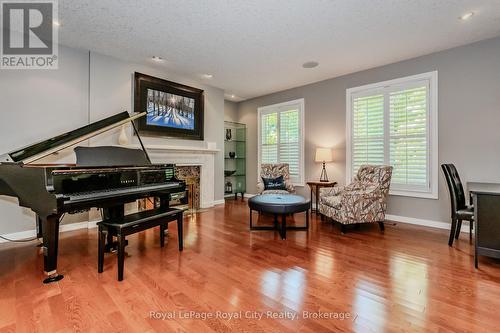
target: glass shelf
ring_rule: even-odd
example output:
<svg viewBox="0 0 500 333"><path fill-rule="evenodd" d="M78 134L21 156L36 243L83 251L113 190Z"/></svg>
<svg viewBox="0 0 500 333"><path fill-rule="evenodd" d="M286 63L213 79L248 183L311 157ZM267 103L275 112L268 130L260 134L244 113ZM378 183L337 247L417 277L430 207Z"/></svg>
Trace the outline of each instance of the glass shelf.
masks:
<svg viewBox="0 0 500 333"><path fill-rule="evenodd" d="M230 193L225 191L225 197L233 196L241 194L242 198L246 190L246 126L245 124L230 122L225 122L224 131L224 167L225 171L235 171L235 173L229 176L224 175L224 186L225 190L230 189ZM228 153L234 154L236 157L231 158Z"/></svg>

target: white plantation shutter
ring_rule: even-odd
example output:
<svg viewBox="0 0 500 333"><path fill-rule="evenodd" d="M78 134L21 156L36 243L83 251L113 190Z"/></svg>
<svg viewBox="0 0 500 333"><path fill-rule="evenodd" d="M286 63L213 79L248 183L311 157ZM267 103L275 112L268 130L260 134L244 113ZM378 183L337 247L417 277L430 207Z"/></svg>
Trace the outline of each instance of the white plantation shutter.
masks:
<svg viewBox="0 0 500 333"><path fill-rule="evenodd" d="M353 103L352 141L352 164L353 174L356 174L360 166L364 164L374 164L379 165L384 163L384 96L380 94L376 95L354 98Z"/></svg>
<svg viewBox="0 0 500 333"><path fill-rule="evenodd" d="M304 181L303 174L303 142L304 138L303 133L303 99L259 108L259 170L261 163L285 163L289 164L291 182L297 185L302 185Z"/></svg>
<svg viewBox="0 0 500 333"><path fill-rule="evenodd" d="M280 112L280 130L279 159L280 163L288 163L291 177L300 178L300 133L299 110L295 108L295 109Z"/></svg>
<svg viewBox="0 0 500 333"><path fill-rule="evenodd" d="M428 163L428 132L427 99L428 91L426 83L422 84L414 88L400 90L389 93L390 145L390 164L394 167L393 172L393 180L394 188L406 187L410 186L416 189L426 190L429 184Z"/></svg>
<svg viewBox="0 0 500 333"><path fill-rule="evenodd" d="M278 130L278 117L277 113L271 113L262 116L261 121L261 159L262 163L277 163L278 159L278 136L277 138Z"/></svg>
<svg viewBox="0 0 500 333"><path fill-rule="evenodd" d="M391 194L437 198L437 71L406 78L389 81L363 87L348 89L348 157L348 182L355 176L360 166L364 164L384 164L393 166L393 173L391 183Z"/></svg>

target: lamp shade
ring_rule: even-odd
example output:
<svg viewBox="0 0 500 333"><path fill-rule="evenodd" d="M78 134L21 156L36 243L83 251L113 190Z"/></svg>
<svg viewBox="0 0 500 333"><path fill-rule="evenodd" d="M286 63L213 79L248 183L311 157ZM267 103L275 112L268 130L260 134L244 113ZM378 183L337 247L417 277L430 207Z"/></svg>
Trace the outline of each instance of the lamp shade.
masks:
<svg viewBox="0 0 500 333"><path fill-rule="evenodd" d="M333 161L332 152L330 148L316 148L315 159L316 162L331 162Z"/></svg>

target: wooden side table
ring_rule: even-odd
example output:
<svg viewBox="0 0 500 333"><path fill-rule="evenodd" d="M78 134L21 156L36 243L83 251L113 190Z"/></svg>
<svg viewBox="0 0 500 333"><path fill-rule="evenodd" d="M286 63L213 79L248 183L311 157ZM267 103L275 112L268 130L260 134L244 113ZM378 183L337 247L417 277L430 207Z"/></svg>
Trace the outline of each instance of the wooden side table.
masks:
<svg viewBox="0 0 500 333"><path fill-rule="evenodd" d="M310 199L311 205L311 215L314 210L318 216L318 210L318 205L320 188L325 187L333 187L338 184L336 183L338 182L326 182L314 181L310 181L306 183L310 188L310 195L311 201ZM313 192L316 198L315 209L312 208L313 196Z"/></svg>

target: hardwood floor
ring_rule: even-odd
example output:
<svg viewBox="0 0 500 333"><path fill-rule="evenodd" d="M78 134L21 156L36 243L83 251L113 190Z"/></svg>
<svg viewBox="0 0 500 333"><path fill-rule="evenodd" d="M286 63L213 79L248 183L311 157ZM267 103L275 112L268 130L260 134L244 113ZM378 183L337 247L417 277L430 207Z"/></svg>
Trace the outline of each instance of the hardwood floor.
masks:
<svg viewBox="0 0 500 333"><path fill-rule="evenodd" d="M500 320L496 313L500 307L500 262L481 257L479 271L473 268L473 248L464 234L451 249L447 244L447 231L399 224L388 223L383 235L377 225L365 225L342 236L338 228L313 216L310 232L288 231L287 240L282 241L276 231L248 231L248 209L245 203L230 201L226 204L185 219L185 250L181 253L177 251L176 224L171 222L168 243L160 249L157 229L129 237L124 282L116 281L116 255L106 255L103 274L97 274L97 229L61 233L59 263L59 272L66 276L62 281L49 285L42 285L42 258L35 243L0 245L0 332L132 331L139 332L365 332L419 331L486 332L498 331ZM271 316L297 315L292 319L272 319ZM186 318L190 315L214 316L206 319ZM261 222L272 222L272 217L260 215ZM304 222L304 214L296 214L297 224ZM240 312L243 318L223 318ZM158 318L175 314L176 319ZM304 310L315 318L304 318ZM317 318L319 314L333 318Z"/></svg>

